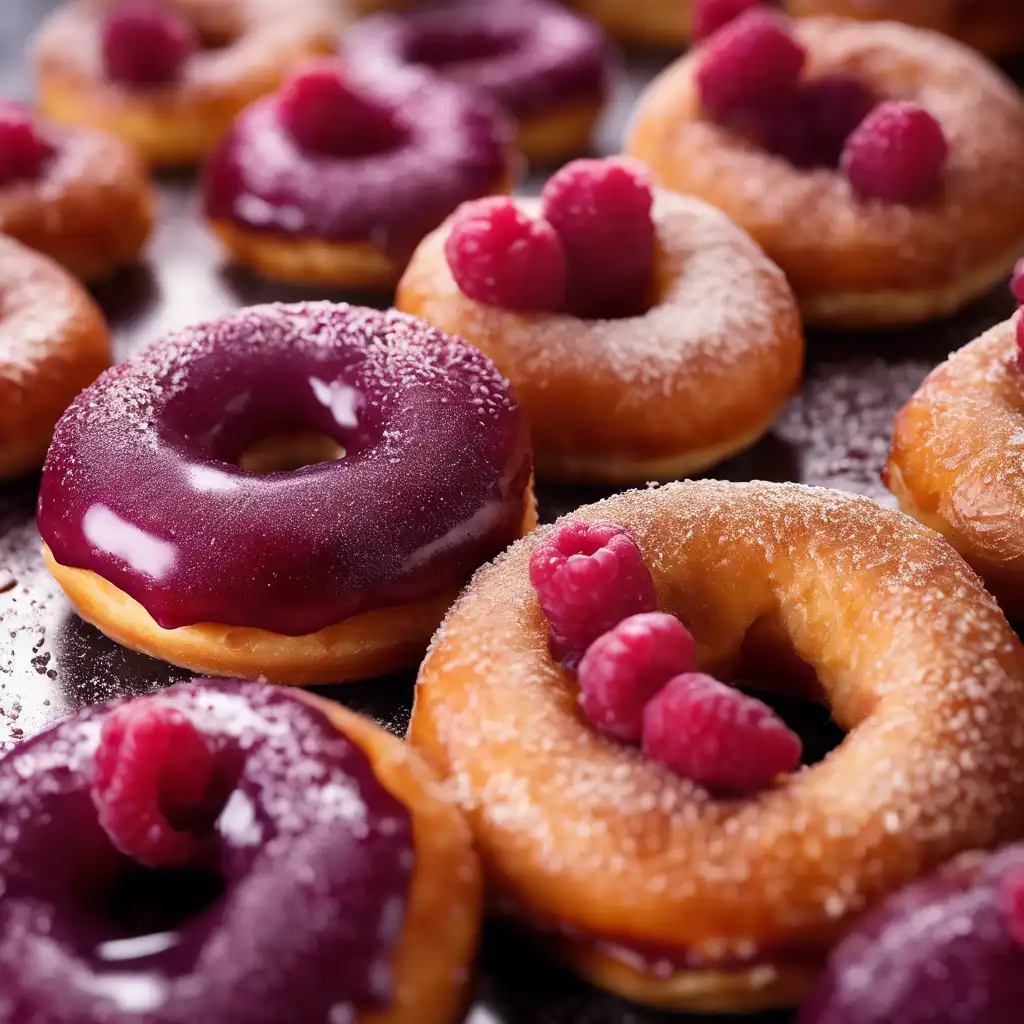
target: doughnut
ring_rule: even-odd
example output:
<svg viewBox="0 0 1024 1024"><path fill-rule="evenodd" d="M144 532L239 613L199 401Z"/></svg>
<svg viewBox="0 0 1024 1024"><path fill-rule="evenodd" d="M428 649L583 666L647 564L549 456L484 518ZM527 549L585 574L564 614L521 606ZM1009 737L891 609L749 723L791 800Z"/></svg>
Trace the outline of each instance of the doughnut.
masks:
<svg viewBox="0 0 1024 1024"><path fill-rule="evenodd" d="M995 602L959 556L934 532L866 498L793 484L693 481L620 494L572 513L574 522L615 524L628 530L650 571L661 609L679 618L695 639L698 666L727 679L766 668L764 656L743 657L755 635L772 640L779 660L811 667L845 739L824 761L779 779L753 796L724 798L592 727L582 711L575 676L552 659L543 615L529 578L531 556L553 528L538 529L476 575L433 640L419 674L409 738L452 787L467 815L487 877L508 911L531 925L585 978L628 999L674 1011L745 1011L798 1002L819 973L828 950L855 914L960 851L1011 840L1024 826L1024 651Z"/></svg>
<svg viewBox="0 0 1024 1024"><path fill-rule="evenodd" d="M451 80L486 93L517 121L517 147L531 162L552 163L587 150L609 89L609 54L604 35L595 24L542 1L530 0L525 4L377 15L357 23L345 37L342 56L347 65L383 75L415 68L432 70Z"/></svg>
<svg viewBox="0 0 1024 1024"><path fill-rule="evenodd" d="M226 1024L305 1024L314 1020L374 1024L452 1024L461 1018L480 918L480 874L464 819L440 794L435 779L414 752L372 722L323 699L267 686L222 679L189 681L144 698L93 705L20 744L0 761L0 864L6 884L0 895L0 1019L54 1024L217 1021Z"/></svg>
<svg viewBox="0 0 1024 1024"><path fill-rule="evenodd" d="M237 114L257 98L275 90L297 61L334 51L338 21L318 0L163 0L145 5L128 0L73 0L60 8L41 26L35 41L37 96L41 111L56 121L106 130L134 144L148 163L165 166L193 166L221 138Z"/></svg>
<svg viewBox="0 0 1024 1024"><path fill-rule="evenodd" d="M421 243L398 287L396 306L478 346L512 382L530 424L539 474L555 479L616 483L636 483L697 473L758 441L801 382L804 347L798 308L783 275L742 231L702 201L658 190L652 209L656 238L653 293L638 315L606 319L583 318L563 312L522 314L472 300L460 290L445 259L445 243L453 225L447 223ZM530 215L541 210L538 200L515 200Z"/></svg>
<svg viewBox="0 0 1024 1024"><path fill-rule="evenodd" d="M0 101L0 232L52 257L76 276L88 282L103 279L136 261L152 227L154 200L144 167L130 146L111 135L85 129L69 129L45 122L21 106Z"/></svg>
<svg viewBox="0 0 1024 1024"><path fill-rule="evenodd" d="M120 644L207 675L228 674L285 683L342 682L416 665L433 630L472 571L535 523L528 432L510 387L485 358L467 345L400 314L321 302L255 307L175 333L104 375L73 402L57 426L41 480L38 521L48 567L81 616Z"/></svg>
<svg viewBox="0 0 1024 1024"><path fill-rule="evenodd" d="M586 16L602 24L610 34L628 44L662 47L680 47L690 40L692 0L570 0L570 5Z"/></svg>
<svg viewBox="0 0 1024 1024"><path fill-rule="evenodd" d="M896 416L891 449L884 476L901 509L945 536L978 573L1012 619L1024 615L1024 469L1019 452L1024 424L1024 376L1017 362L1016 317L987 331L936 368Z"/></svg>
<svg viewBox="0 0 1024 1024"><path fill-rule="evenodd" d="M959 39L974 48L995 56L1002 56L1024 49L1024 25L1017 0L787 0L786 5L790 13L796 16L834 15L865 20L894 20L941 32Z"/></svg>
<svg viewBox="0 0 1024 1024"><path fill-rule="evenodd" d="M42 466L55 424L75 395L111 364L111 349L108 328L98 308L81 286L48 258L25 248L18 242L0 235L0 481L36 471Z"/></svg>
<svg viewBox="0 0 1024 1024"><path fill-rule="evenodd" d="M642 97L630 128L627 152L647 163L662 186L710 201L746 229L786 274L801 304L805 323L845 327L867 327L916 322L952 313L1005 278L1024 242L1024 104L1016 87L964 46L934 33L889 22L861 23L829 17L793 22L797 51L795 63L786 54L783 72L762 59L755 67L784 78L805 64L806 91L774 96L784 113L770 106L736 110L736 117L755 122L760 141L702 117L697 85L715 57L714 100L738 95L747 82L730 71L747 41L730 34L727 53L720 40L735 27L730 25L663 73ZM809 151L800 131L810 124L801 101L832 96L835 81L859 105L865 88L890 111L913 105L939 135L932 186L917 202L863 197L864 180L855 188L848 160L863 159L865 145L875 164L873 185L883 190L901 182L878 177L886 160L888 172L914 176L930 169L903 165L908 149L888 146L873 112L858 125L863 110L844 107L845 99L827 99L819 115L827 130L850 115L849 138L828 141L821 153ZM794 86L790 78L758 85L775 94ZM763 146L763 136L774 136L775 149ZM828 166L799 167L826 157ZM840 150L846 173L839 173ZM779 40L767 40L775 53ZM861 153L850 150L856 138Z"/></svg>
<svg viewBox="0 0 1024 1024"><path fill-rule="evenodd" d="M464 200L510 189L516 174L511 127L487 98L423 73L388 74L368 81L354 79L334 64L325 61L298 74L279 95L256 102L240 116L206 163L203 185L205 218L233 258L267 277L299 284L385 291L394 286L416 244Z"/></svg>

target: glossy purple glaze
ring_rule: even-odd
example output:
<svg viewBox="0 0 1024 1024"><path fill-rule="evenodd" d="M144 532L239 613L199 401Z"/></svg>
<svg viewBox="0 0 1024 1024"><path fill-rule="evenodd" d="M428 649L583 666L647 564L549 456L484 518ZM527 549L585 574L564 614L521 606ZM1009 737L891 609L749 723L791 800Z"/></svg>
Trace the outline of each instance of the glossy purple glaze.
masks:
<svg viewBox="0 0 1024 1024"><path fill-rule="evenodd" d="M1012 937L1002 903L1001 885L1008 870L1024 868L1024 845L1016 845L992 855L964 854L938 872L908 887L865 916L834 951L824 977L799 1015L799 1024L1016 1024L1024 1018L1024 949Z"/></svg>
<svg viewBox="0 0 1024 1024"><path fill-rule="evenodd" d="M335 156L304 151L282 125L276 96L267 97L246 108L205 164L203 186L205 213L209 219L230 221L251 231L343 242L369 242L397 260L407 259L417 244L464 201L499 191L511 177L510 155L512 129L491 101L463 88L424 74L407 71L358 82L380 106L394 110L396 123L405 143L381 153L353 156Z"/></svg>
<svg viewBox="0 0 1024 1024"><path fill-rule="evenodd" d="M580 102L602 100L608 87L610 52L602 30L594 23L557 6L535 0L518 3L491 3L452 10L380 14L361 21L346 34L343 51L346 65L384 76L411 67L430 69L451 80L487 94L517 119L544 113Z"/></svg>
<svg viewBox="0 0 1024 1024"><path fill-rule="evenodd" d="M309 633L368 610L421 600L468 579L473 570L505 548L520 532L532 463L525 421L508 384L486 357L462 341L403 314L322 303L259 306L171 335L129 361L106 372L71 405L59 423L44 467L38 506L39 531L60 564L94 571L139 601L164 629L210 621L294 635ZM252 473L234 465L243 449L263 437L294 429L322 432L346 448L345 458L289 472Z"/></svg>
<svg viewBox="0 0 1024 1024"><path fill-rule="evenodd" d="M238 758L242 774L215 826L216 867L207 875L144 869L117 852L100 826L89 792L91 768L103 719L112 704L93 706L19 745L0 762L0 937L0 1020L25 1024L196 1024L299 1024L354 1019L353 1008L385 1006L390 998L390 958L401 932L414 855L410 813L377 780L363 751L333 727L321 711L286 690L225 680L198 680L169 688L159 696L187 715L206 737L216 756Z"/></svg>

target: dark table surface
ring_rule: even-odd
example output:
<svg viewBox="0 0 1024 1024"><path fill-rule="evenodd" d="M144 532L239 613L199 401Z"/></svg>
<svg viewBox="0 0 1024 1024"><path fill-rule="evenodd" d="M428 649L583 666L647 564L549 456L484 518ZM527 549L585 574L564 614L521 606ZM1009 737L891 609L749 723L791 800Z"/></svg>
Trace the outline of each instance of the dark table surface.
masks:
<svg viewBox="0 0 1024 1024"><path fill-rule="evenodd" d="M810 333L806 383L769 435L747 453L716 468L713 476L730 479L794 480L856 491L893 505L878 477L888 446L892 416L936 362L1013 312L1007 289L1001 288L954 319L910 331L842 334ZM120 647L77 618L43 567L33 515L38 479L0 487L0 630L6 631L0 649L0 752L80 706L115 696L144 693L190 674ZM226 263L198 220L194 179L188 174L159 179L159 223L145 262L95 290L113 327L118 357L176 327L256 302L321 297L366 301L365 297L323 294L270 284ZM472 1024L613 1024L636 1024L705 1019L659 1015L598 994L549 964L523 939L494 924L488 926L481 961L479 998L469 1018ZM25 41L57 0L0 0L0 96L30 99L32 86ZM411 706L412 674L319 690L357 710L366 712L397 734L404 734ZM667 57L631 56L598 139L601 152L616 152L626 115L639 91ZM547 519L610 493L602 488L538 488L542 518ZM814 753L834 744L834 732L822 716L785 708ZM787 1013L744 1018L766 1024L787 1020ZM1024 65L1009 70L1024 82Z"/></svg>

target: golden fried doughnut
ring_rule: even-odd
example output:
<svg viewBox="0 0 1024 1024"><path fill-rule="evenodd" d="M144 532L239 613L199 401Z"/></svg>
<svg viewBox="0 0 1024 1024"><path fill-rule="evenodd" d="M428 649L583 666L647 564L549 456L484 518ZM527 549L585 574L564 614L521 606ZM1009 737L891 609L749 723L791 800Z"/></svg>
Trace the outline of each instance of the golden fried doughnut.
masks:
<svg viewBox="0 0 1024 1024"><path fill-rule="evenodd" d="M530 422L539 473L556 479L635 483L696 473L758 441L800 383L804 350L799 313L783 275L746 235L715 210L696 199L658 191L653 212L659 246L655 264L656 295L646 314L619 319L589 320L562 314L522 315L473 301L460 291L445 260L444 245L451 221L425 240L415 254L397 292L397 306L469 341L488 355L512 383ZM532 214L540 210L537 200L522 200L521 205Z"/></svg>
<svg viewBox="0 0 1024 1024"><path fill-rule="evenodd" d="M434 639L419 676L409 738L450 783L468 817L486 873L505 904L540 929L588 980L638 1001L674 1010L743 1010L796 1002L820 967L831 944L854 914L955 853L1021 835L1024 819L1024 650L996 604L961 558L935 533L869 499L800 485L698 481L621 494L573 513L573 519L619 523L631 532L653 576L662 610L677 615L696 638L699 668L728 679L743 671L744 640L776 632L814 670L845 740L824 760L749 798L721 799L592 728L579 705L575 677L552 660L546 624L527 574L531 554L544 531L534 532L477 574Z"/></svg>
<svg viewBox="0 0 1024 1024"><path fill-rule="evenodd" d="M919 101L941 124L950 146L942 192L936 201L913 207L858 199L843 174L829 169L801 170L701 116L693 77L701 51L688 55L664 72L639 102L626 150L647 163L663 186L700 197L717 206L748 231L785 272L802 306L805 322L843 326L866 326L915 322L953 312L1004 279L1024 244L1024 104L1017 88L970 49L937 34L896 24L823 18L795 22L795 33L807 50L808 77L838 73L858 76L881 98Z"/></svg>
<svg viewBox="0 0 1024 1024"><path fill-rule="evenodd" d="M685 44L690 38L692 0L570 0L571 6L602 24L610 34L627 43L641 45L675 47Z"/></svg>

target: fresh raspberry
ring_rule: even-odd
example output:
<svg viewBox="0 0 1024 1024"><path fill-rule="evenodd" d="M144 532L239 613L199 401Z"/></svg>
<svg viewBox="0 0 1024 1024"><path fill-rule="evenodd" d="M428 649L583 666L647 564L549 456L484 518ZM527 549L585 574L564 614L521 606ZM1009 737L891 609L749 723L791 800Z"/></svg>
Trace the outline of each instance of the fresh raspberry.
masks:
<svg viewBox="0 0 1024 1024"><path fill-rule="evenodd" d="M657 602L653 581L637 545L624 527L605 522L587 523L570 520L559 525L545 535L533 552L530 563L530 580L548 622L552 654L564 665L574 669L590 644L629 616L656 610Z"/></svg>
<svg viewBox="0 0 1024 1024"><path fill-rule="evenodd" d="M1007 871L1002 881L1001 890L1003 916L1010 933L1019 946L1024 947L1024 866L1018 866Z"/></svg>
<svg viewBox="0 0 1024 1024"><path fill-rule="evenodd" d="M102 27L102 53L107 77L114 81L137 86L168 84L178 80L186 61L197 48L198 42L193 26L169 5L158 0L125 0L110 11Z"/></svg>
<svg viewBox="0 0 1024 1024"><path fill-rule="evenodd" d="M560 237L565 252L568 277L568 309L580 317L620 316L643 312L653 282L656 235L652 214L653 192L647 171L636 161L620 158L597 160L577 160L565 166L550 179L543 190L543 215Z"/></svg>
<svg viewBox="0 0 1024 1024"><path fill-rule="evenodd" d="M1024 311L1018 315L1016 330L1017 350L1017 360L1019 368L1024 372Z"/></svg>
<svg viewBox="0 0 1024 1024"><path fill-rule="evenodd" d="M15 181L35 179L39 175L46 163L55 154L55 147L40 135L30 112L22 106L11 103L0 103L0 187Z"/></svg>
<svg viewBox="0 0 1024 1024"><path fill-rule="evenodd" d="M1011 292L1018 303L1024 306L1024 257L1017 262L1014 269L1011 281Z"/></svg>
<svg viewBox="0 0 1024 1024"><path fill-rule="evenodd" d="M741 793L753 792L768 786L776 776L794 769L799 763L802 751L801 741L767 705L705 675L695 673L676 676L648 704L644 713L642 741L644 753L684 776L712 789Z"/></svg>
<svg viewBox="0 0 1024 1024"><path fill-rule="evenodd" d="M644 706L669 679L695 668L695 646L692 634L673 616L659 611L630 616L593 642L588 648L579 665L580 702L589 719L601 730L624 741L637 741L641 738Z"/></svg>
<svg viewBox="0 0 1024 1024"><path fill-rule="evenodd" d="M284 85L277 98L279 119L301 148L309 152L341 157L356 157L387 152L401 143L406 135L396 120L396 112L385 106L345 76L341 65L336 61L324 59L309 62Z"/></svg>
<svg viewBox="0 0 1024 1024"><path fill-rule="evenodd" d="M458 210L445 244L445 256L458 287L468 298L496 307L522 313L556 311L564 307L566 294L566 260L561 241L549 223L528 217L508 197L491 197L466 203Z"/></svg>
<svg viewBox="0 0 1024 1024"><path fill-rule="evenodd" d="M877 105L877 100L871 89L857 77L836 74L815 79L804 84L800 91L802 96L801 107L814 141L815 161L819 166L837 168L847 139Z"/></svg>
<svg viewBox="0 0 1024 1024"><path fill-rule="evenodd" d="M201 833L209 829L220 807L211 805L211 792L215 778L214 758L202 735L182 713L154 698L142 698L114 709L104 722L94 764L91 792L100 822L115 847L144 866L181 866L196 859L201 849Z"/></svg>
<svg viewBox="0 0 1024 1024"><path fill-rule="evenodd" d="M764 0L695 0L692 16L692 34L694 39L699 41L706 38L751 9L761 6Z"/></svg>
<svg viewBox="0 0 1024 1024"><path fill-rule="evenodd" d="M697 87L704 112L710 119L726 123L736 112L781 100L796 90L806 58L805 50L794 37L786 20L771 11L756 9L742 15L710 38L701 50L697 76Z"/></svg>
<svg viewBox="0 0 1024 1024"><path fill-rule="evenodd" d="M917 104L906 102L882 102L870 113L848 139L842 152L841 167L856 192L864 199L877 199L890 203L917 203L925 201L934 194L940 183L948 153L948 145L941 126L933 116Z"/></svg>

